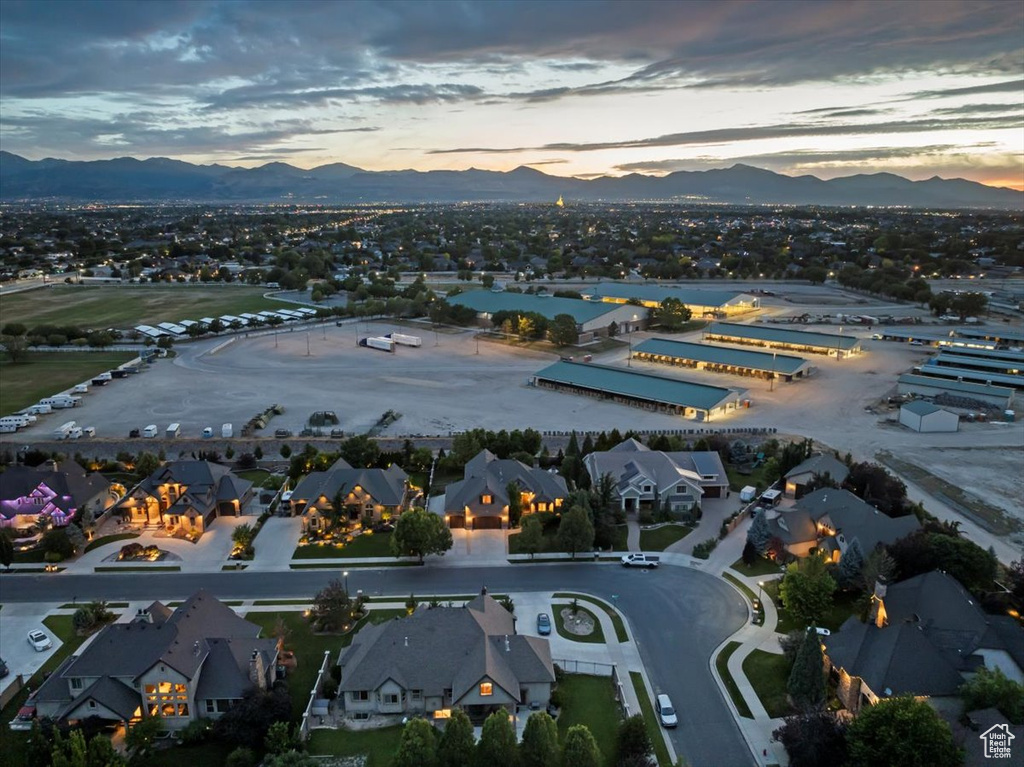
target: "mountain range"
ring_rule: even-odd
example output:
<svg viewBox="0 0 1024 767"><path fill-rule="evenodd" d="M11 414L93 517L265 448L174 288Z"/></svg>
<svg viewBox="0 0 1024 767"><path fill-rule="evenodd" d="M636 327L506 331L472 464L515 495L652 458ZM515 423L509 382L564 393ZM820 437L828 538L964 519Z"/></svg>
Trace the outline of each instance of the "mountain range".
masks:
<svg viewBox="0 0 1024 767"><path fill-rule="evenodd" d="M975 208L1024 209L1024 192L960 179L932 178L917 182L889 173L861 174L825 180L810 175L789 176L742 164L706 171L679 171L662 177L636 174L587 180L548 175L525 166L506 172L472 169L460 171L368 171L339 162L305 170L278 161L250 169L216 165L197 165L165 158L140 160L129 157L95 161L73 161L50 158L34 161L0 150L0 201L9 202L45 199L104 202L161 202L258 203L440 203L463 202L552 202L561 196L569 203L651 201L745 205L903 206L917 208Z"/></svg>

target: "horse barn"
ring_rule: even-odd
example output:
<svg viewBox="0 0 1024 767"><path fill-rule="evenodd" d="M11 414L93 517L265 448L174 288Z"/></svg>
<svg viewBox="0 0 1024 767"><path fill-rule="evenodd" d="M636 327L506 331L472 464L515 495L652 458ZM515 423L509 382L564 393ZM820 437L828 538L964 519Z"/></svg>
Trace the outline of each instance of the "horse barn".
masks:
<svg viewBox="0 0 1024 767"><path fill-rule="evenodd" d="M531 382L533 386L600 398L628 405L704 421L723 416L742 407L749 407L749 399L745 399L746 390L713 386L672 378L602 365L560 361L536 373Z"/></svg>
<svg viewBox="0 0 1024 767"><path fill-rule="evenodd" d="M704 339L730 343L782 349L835 356L839 358L856 354L862 352L860 339L854 336L760 325L750 325L735 323L716 322L709 325L703 332Z"/></svg>
<svg viewBox="0 0 1024 767"><path fill-rule="evenodd" d="M938 364L934 360L930 360L924 364L914 368L914 372L929 377L935 377L1007 387L1012 387L1018 389L1024 389L1024 375L1017 375L997 373L990 370L985 371L960 367L951 367Z"/></svg>
<svg viewBox="0 0 1024 767"><path fill-rule="evenodd" d="M712 317L724 317L756 311L760 308L759 299L750 294L736 291L708 290L685 288L675 285L634 284L614 282L600 282L593 286L586 286L580 289L581 295L587 300L623 304L636 300L646 308L656 308L667 298L677 299L687 307L695 318Z"/></svg>
<svg viewBox="0 0 1024 767"><path fill-rule="evenodd" d="M958 336L967 339L981 340L995 342L998 346L1011 347L1015 347L1024 346L1024 332L1016 332L1012 330L1004 329L990 329L960 328L956 331Z"/></svg>
<svg viewBox="0 0 1024 767"><path fill-rule="evenodd" d="M1002 410L1010 409L1014 394L1013 389L1005 387L917 375L908 373L898 376L898 394L912 394L927 398L942 397L949 400L959 400L964 402L966 407L970 407L969 402L983 403Z"/></svg>
<svg viewBox="0 0 1024 767"><path fill-rule="evenodd" d="M770 380L778 377L788 382L808 375L811 369L807 360L797 356L731 348L656 338L642 341L633 350L633 358L641 360L691 368L713 372L755 377Z"/></svg>
<svg viewBox="0 0 1024 767"><path fill-rule="evenodd" d="M956 367L974 370L985 371L1001 374L1018 376L1024 373L1024 359L1015 360L999 358L982 357L943 351L934 357L930 364L948 367ZM1016 354L1007 350L1006 354Z"/></svg>

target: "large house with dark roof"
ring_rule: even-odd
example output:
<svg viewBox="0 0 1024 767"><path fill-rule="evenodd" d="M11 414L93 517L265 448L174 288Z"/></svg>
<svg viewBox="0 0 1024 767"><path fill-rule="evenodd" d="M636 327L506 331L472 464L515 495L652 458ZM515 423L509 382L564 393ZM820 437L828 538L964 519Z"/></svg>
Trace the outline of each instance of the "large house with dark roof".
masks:
<svg viewBox="0 0 1024 767"><path fill-rule="evenodd" d="M340 654L341 679L339 690L347 717L364 718L372 714L425 714L436 719L446 719L453 708L460 707L475 721L481 721L493 711L504 709L513 714L519 705L543 709L549 702L555 674L547 639L516 634L514 616L492 598L483 593L462 607L420 607L411 616L376 625L366 625Z"/></svg>
<svg viewBox="0 0 1024 767"><path fill-rule="evenodd" d="M816 454L805 460L786 473L785 478L784 494L789 497L800 498L806 493L807 489L815 478L827 476L837 484L841 485L849 475L849 467L844 463L833 456L825 454Z"/></svg>
<svg viewBox="0 0 1024 767"><path fill-rule="evenodd" d="M38 716L72 724L92 716L129 726L147 716L161 716L164 728L176 731L197 718L217 718L254 687L266 689L275 683L279 648L278 639L260 637L261 627L244 619L205 590L199 590L173 611L157 601L128 623L115 623L104 628L81 651L64 661L30 698L27 705L34 705Z"/></svg>
<svg viewBox="0 0 1024 767"><path fill-rule="evenodd" d="M847 490L832 488L822 488L804 496L789 510L769 509L764 511L773 537L780 539L785 549L794 556L803 557L816 549L833 562L838 562L853 541L857 540L865 557L879 545L891 544L920 528L920 523L914 515L894 518L882 513Z"/></svg>
<svg viewBox="0 0 1024 767"><path fill-rule="evenodd" d="M118 504L134 523L162 527L170 533L203 534L218 516L240 516L253 497L252 483L235 475L227 468L218 464L196 460L171 461L160 467L128 493Z"/></svg>
<svg viewBox="0 0 1024 767"><path fill-rule="evenodd" d="M659 504L674 512L687 512L700 503L701 499L725 497L728 489L728 478L719 454L713 451L683 452L665 452L652 450L631 437L607 451L593 452L584 457L583 462L593 485L597 485L606 473L614 480L616 493L622 509L627 512L653 508Z"/></svg>
<svg viewBox="0 0 1024 767"><path fill-rule="evenodd" d="M26 528L47 521L58 527L67 525L88 508L97 516L116 502L123 489L113 485L98 473L88 474L76 461L45 463L37 467L11 466L0 474L0 528Z"/></svg>
<svg viewBox="0 0 1024 767"><path fill-rule="evenodd" d="M465 465L463 480L447 485L443 508L446 521L451 528L482 529L506 529L509 522L509 485L513 483L518 486L520 494L520 507L523 516L537 512L559 512L568 493L565 481L560 475L537 468L530 467L515 459L500 459L485 448Z"/></svg>
<svg viewBox="0 0 1024 767"><path fill-rule="evenodd" d="M932 697L955 696L962 684L980 667L999 668L1010 679L1024 683L1024 628L1012 617L986 614L967 590L951 576L941 571L933 571L890 586L876 585L869 622L861 623L855 616L848 619L838 632L824 638L826 657L834 679L838 684L837 694L847 708L855 713L862 707L887 697L904 694Z"/></svg>
<svg viewBox="0 0 1024 767"><path fill-rule="evenodd" d="M408 476L399 466L393 465L386 469L372 468L353 468L340 457L326 472L311 471L292 492L290 502L293 515L302 515L304 530L317 530L329 527L326 512L335 511L334 506L339 499L344 508L347 521L352 524L365 517L378 521L399 515L408 508L419 495L419 491L410 484Z"/></svg>

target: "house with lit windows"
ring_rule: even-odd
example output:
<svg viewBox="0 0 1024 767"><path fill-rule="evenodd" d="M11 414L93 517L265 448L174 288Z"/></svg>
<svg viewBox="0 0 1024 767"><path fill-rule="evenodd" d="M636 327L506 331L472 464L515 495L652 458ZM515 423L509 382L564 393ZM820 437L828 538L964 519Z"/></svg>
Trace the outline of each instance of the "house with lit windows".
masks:
<svg viewBox="0 0 1024 767"><path fill-rule="evenodd" d="M174 610L156 601L129 622L108 625L78 653L65 660L28 700L27 705L34 706L38 717L71 724L93 717L129 727L146 716L160 716L164 729L179 730L197 718L218 718L254 687L269 689L276 680L280 640L260 637L261 627L244 619L205 590L199 590Z"/></svg>
<svg viewBox="0 0 1024 767"><path fill-rule="evenodd" d="M200 535L220 516L241 516L253 497L252 483L233 474L228 468L211 462L196 460L171 461L161 466L129 492L117 505L133 523L163 528L169 533Z"/></svg>
<svg viewBox="0 0 1024 767"><path fill-rule="evenodd" d="M516 485L520 494L520 507L522 516L537 512L560 512L568 492L564 478L555 473L528 466L515 459L500 459L485 448L465 465L463 480L447 485L443 508L446 523L452 528L478 529L506 529L509 525L509 485Z"/></svg>
<svg viewBox="0 0 1024 767"><path fill-rule="evenodd" d="M87 473L76 461L64 462L47 462L36 467L18 465L10 466L0 474L0 528L21 529L48 522L57 527L62 527L75 520L88 508L96 517L116 502L123 490L120 485L113 485L98 473Z"/></svg>
<svg viewBox="0 0 1024 767"><path fill-rule="evenodd" d="M516 634L514 617L500 603L483 593L461 607L430 607L422 604L411 616L381 624L364 626L340 655L341 680L338 693L347 717L360 720L373 715L425 715L434 719L448 719L453 708L462 708L474 723L481 723L489 714L502 709L513 715L519 706L543 710L550 701L555 675L548 639Z"/></svg>
<svg viewBox="0 0 1024 767"><path fill-rule="evenodd" d="M339 519L348 525L354 524L365 518L375 522L388 519L405 511L422 493L410 484L408 474L395 464L386 469L372 468L353 468L341 457L327 471L311 471L293 490L290 501L293 516L302 516L304 530L317 530L330 528ZM341 509L335 508L340 503Z"/></svg>

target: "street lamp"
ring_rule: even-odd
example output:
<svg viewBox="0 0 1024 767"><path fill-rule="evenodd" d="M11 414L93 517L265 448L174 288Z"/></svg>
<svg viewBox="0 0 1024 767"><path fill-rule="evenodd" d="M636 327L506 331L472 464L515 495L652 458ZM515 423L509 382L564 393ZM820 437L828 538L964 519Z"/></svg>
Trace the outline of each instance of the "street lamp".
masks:
<svg viewBox="0 0 1024 767"><path fill-rule="evenodd" d="M348 588L348 578L349 574L347 570L343 572L344 582L344 587L347 595L349 593Z"/></svg>
<svg viewBox="0 0 1024 767"><path fill-rule="evenodd" d="M759 589L758 594L758 603L760 607L762 600L762 590L764 586L764 581L758 581L758 585Z"/></svg>
<svg viewBox="0 0 1024 767"><path fill-rule="evenodd" d="M773 352L773 359L771 375L770 380L770 391L773 391L774 382L776 366L776 352Z"/></svg>

